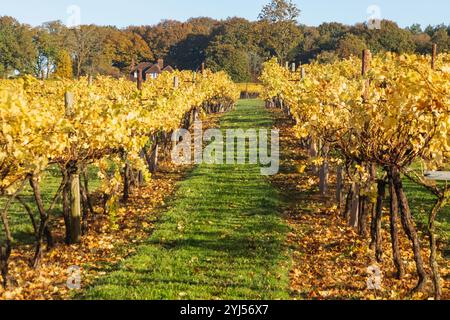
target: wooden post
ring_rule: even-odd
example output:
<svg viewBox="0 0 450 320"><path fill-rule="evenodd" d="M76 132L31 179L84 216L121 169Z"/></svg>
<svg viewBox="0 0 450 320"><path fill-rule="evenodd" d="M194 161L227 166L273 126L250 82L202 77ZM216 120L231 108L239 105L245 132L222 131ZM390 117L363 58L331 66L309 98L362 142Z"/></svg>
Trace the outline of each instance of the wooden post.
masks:
<svg viewBox="0 0 450 320"><path fill-rule="evenodd" d="M306 74L305 76L305 70L303 66L301 68L301 78L302 80L305 79Z"/></svg>
<svg viewBox="0 0 450 320"><path fill-rule="evenodd" d="M285 67L288 71L289 69L289 63L287 60L285 63Z"/></svg>
<svg viewBox="0 0 450 320"><path fill-rule="evenodd" d="M201 70L202 76L205 72L205 65L204 61L201 65Z"/></svg>
<svg viewBox="0 0 450 320"><path fill-rule="evenodd" d="M72 172L69 172L70 196L70 243L79 243L81 239L81 206L80 183L80 177L77 168L71 168ZM67 118L72 118L74 115L74 94L66 91L65 96L65 114Z"/></svg>
<svg viewBox="0 0 450 320"><path fill-rule="evenodd" d="M72 243L79 243L81 239L81 208L80 185L80 177L78 172L71 174L70 179L71 204L71 239Z"/></svg>
<svg viewBox="0 0 450 320"><path fill-rule="evenodd" d="M66 92L65 95L65 114L67 118L72 118L74 114L73 105L74 107L74 94L69 92Z"/></svg>
<svg viewBox="0 0 450 320"><path fill-rule="evenodd" d="M195 83L196 82L197 74L194 70L193 75L193 83Z"/></svg>
<svg viewBox="0 0 450 320"><path fill-rule="evenodd" d="M137 77L137 86L138 90L142 91L140 90L142 90L143 77L142 70L138 69L137 72L138 76Z"/></svg>
<svg viewBox="0 0 450 320"><path fill-rule="evenodd" d="M362 75L365 76L366 76L367 72L369 72L371 67L371 63L372 57L371 51L367 49L364 49L362 55Z"/></svg>
<svg viewBox="0 0 450 320"><path fill-rule="evenodd" d="M174 88L178 88L179 86L179 79L176 75L174 78Z"/></svg>
<svg viewBox="0 0 450 320"><path fill-rule="evenodd" d="M93 85L93 78L92 74L89 74L88 79L88 85L89 87Z"/></svg>
<svg viewBox="0 0 450 320"><path fill-rule="evenodd" d="M365 49L367 50L363 50L362 57L362 76L365 77L370 70L371 69L371 65L372 55L370 51L370 50ZM369 96L370 82L369 78L368 80L367 78L365 85L363 96L364 100L367 100Z"/></svg>
<svg viewBox="0 0 450 320"><path fill-rule="evenodd" d="M292 63L292 67L291 65L292 69L291 71L294 73L296 72L296 63L294 63L296 62Z"/></svg>
<svg viewBox="0 0 450 320"><path fill-rule="evenodd" d="M159 145L156 141L156 143L150 157L150 171L151 173L155 173L158 169L158 159L159 149Z"/></svg>
<svg viewBox="0 0 450 320"><path fill-rule="evenodd" d="M437 44L433 44L432 47L432 59L431 66L433 70L434 70L436 66L435 67L437 56Z"/></svg>

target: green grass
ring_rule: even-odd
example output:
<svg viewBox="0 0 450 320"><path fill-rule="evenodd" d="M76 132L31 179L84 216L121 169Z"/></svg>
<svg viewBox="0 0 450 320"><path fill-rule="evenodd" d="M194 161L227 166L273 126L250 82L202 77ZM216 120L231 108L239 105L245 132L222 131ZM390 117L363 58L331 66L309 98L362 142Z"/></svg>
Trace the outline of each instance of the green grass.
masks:
<svg viewBox="0 0 450 320"><path fill-rule="evenodd" d="M31 244L35 241L32 225L28 214L21 204L15 201L8 212L10 221L11 230L15 244ZM43 201L46 207L48 207L52 201L61 183L61 174L57 166L51 166L43 175L40 184ZM31 188L28 184L21 194L21 196L32 209L35 215L36 221L38 221L38 213ZM97 175L97 169L93 167L89 167L89 181L91 192L97 189L100 185L100 181ZM62 215L62 206L60 201L51 214L53 217ZM0 199L0 208L3 208L6 202L4 199ZM0 240L4 240L4 233L0 231ZM0 227L3 231L3 225L0 220Z"/></svg>
<svg viewBox="0 0 450 320"><path fill-rule="evenodd" d="M85 292L85 298L92 299L289 299L289 287L288 274L290 259L284 245L288 229L279 213L280 200L279 196L268 180L260 174L260 168L256 165L200 165L180 184L168 211L164 213L154 233L145 245L141 247L136 255L120 264L116 271L103 278ZM238 128L269 128L272 124L272 119L260 101L255 100L239 102L236 110L224 116L221 121L221 129Z"/></svg>
<svg viewBox="0 0 450 320"><path fill-rule="evenodd" d="M415 219L420 225L419 227L424 230L429 220L429 215L436 201L436 197L423 187L416 184L405 178L404 183L405 188L412 212ZM446 256L449 256L450 244L450 205L446 205L439 214L436 224L438 234L441 240L447 242Z"/></svg>
<svg viewBox="0 0 450 320"><path fill-rule="evenodd" d="M435 196L424 187L416 184L405 177L403 180L405 189L414 218L417 223L420 230L425 231L429 221L429 215L437 200ZM441 242L447 243L446 248L444 253L447 258L450 258L450 205L446 205L440 212L436 220L436 230ZM411 167L416 171L420 171L423 169L420 163L416 162ZM439 186L445 187L445 182L438 182ZM444 170L450 170L450 166L449 168L444 168Z"/></svg>

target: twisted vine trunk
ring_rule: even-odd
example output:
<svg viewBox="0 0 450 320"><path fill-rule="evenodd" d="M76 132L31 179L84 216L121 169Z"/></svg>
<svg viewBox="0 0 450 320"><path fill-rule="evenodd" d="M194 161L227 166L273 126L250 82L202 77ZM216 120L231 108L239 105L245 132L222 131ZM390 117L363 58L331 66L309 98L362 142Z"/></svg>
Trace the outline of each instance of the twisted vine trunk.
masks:
<svg viewBox="0 0 450 320"><path fill-rule="evenodd" d="M158 169L158 163L159 149L159 145L157 141L150 155L149 160L149 168L151 173L156 173L156 172Z"/></svg>
<svg viewBox="0 0 450 320"><path fill-rule="evenodd" d="M124 203L127 203L129 199L130 194L131 180L131 169L130 165L127 160L124 168L123 175L123 195L122 199Z"/></svg>
<svg viewBox="0 0 450 320"><path fill-rule="evenodd" d="M370 207L370 201L369 197L365 195L361 195L359 198L359 207L358 228L358 232L361 237L366 238L367 238L368 234L367 229L367 225L369 217Z"/></svg>
<svg viewBox="0 0 450 320"><path fill-rule="evenodd" d="M8 262L9 264L9 258L11 254L11 240L7 239L4 246L0 246L0 270L2 278L2 286L7 289L8 281L8 277L9 267Z"/></svg>
<svg viewBox="0 0 450 320"><path fill-rule="evenodd" d="M390 225L391 239L393 254L393 260L397 271L396 274L396 278L400 280L404 277L405 272L403 263L401 258L401 254L399 244L398 228L399 220L399 211L398 213L399 206L397 196L393 182L392 175L391 171L388 174L389 183L390 205Z"/></svg>
<svg viewBox="0 0 450 320"><path fill-rule="evenodd" d="M310 143L309 154L311 158L316 158L318 155L318 144L317 139L313 136L311 136ZM318 168L317 170L317 166L314 165L312 168L313 174L317 174Z"/></svg>
<svg viewBox="0 0 450 320"><path fill-rule="evenodd" d="M22 205L27 212L34 231L34 232L36 238L38 233L38 228L34 214L31 208L22 197L18 196L16 198L18 202Z"/></svg>
<svg viewBox="0 0 450 320"><path fill-rule="evenodd" d="M359 207L360 209L358 225L359 229L359 235L364 238L368 238L368 224L370 216L373 222L373 219L376 215L376 206L371 199L367 194L360 195L360 202ZM377 169L375 164L369 164L368 169L370 173L370 178L365 185L364 187L369 193L372 186L376 181L377 175ZM374 226L372 222L371 229L373 233ZM373 242L370 246L373 247ZM383 199L384 197L384 191L383 193Z"/></svg>
<svg viewBox="0 0 450 320"><path fill-rule="evenodd" d="M425 271L424 266L419 239L417 233L414 223L409 205L403 186L400 173L397 168L392 168L392 175L393 183L396 193L399 204L399 208L401 216L402 224L405 231L412 244L414 253L414 257L416 265L419 281L414 291L423 291L426 284L427 276Z"/></svg>
<svg viewBox="0 0 450 320"><path fill-rule="evenodd" d="M320 194L325 197L328 191L329 170L328 155L329 157L329 145L330 144L326 143L325 144L322 149L322 150L324 161L320 168L319 173L319 184Z"/></svg>
<svg viewBox="0 0 450 320"><path fill-rule="evenodd" d="M86 168L82 171L83 185L84 189L86 193L87 199L87 205L91 214L94 214L94 207L90 192L89 185L89 180L88 169Z"/></svg>
<svg viewBox="0 0 450 320"><path fill-rule="evenodd" d="M8 212L11 205L15 199L20 193L23 189L27 180L25 179L11 197L7 200L5 205L3 209L0 213L0 219L3 225L4 232L5 236L5 244L0 246L0 271L2 278L2 284L5 289L8 284L9 259L11 254L12 248L12 239L13 241L11 230L9 224Z"/></svg>
<svg viewBox="0 0 450 320"><path fill-rule="evenodd" d="M359 200L361 187L359 183L353 183L352 188L353 189L351 201L350 206L350 218L349 225L352 227L357 228L359 223L358 220L359 220L359 216L360 206L359 207L360 202Z"/></svg>
<svg viewBox="0 0 450 320"><path fill-rule="evenodd" d="M87 234L88 230L89 209L89 204L88 193L87 193L85 185L81 184L80 188L82 201L82 224L81 228L82 230L82 234L85 235Z"/></svg>
<svg viewBox="0 0 450 320"><path fill-rule="evenodd" d="M428 229L428 233L430 241L430 263L432 274L433 281L435 292L435 299L440 301L442 294L442 287L441 283L439 266L437 262L437 241L435 231L435 222L438 212L444 207L446 202L445 197L439 197L431 213L430 213Z"/></svg>
<svg viewBox="0 0 450 320"><path fill-rule="evenodd" d="M385 198L386 190L386 181L382 179L377 182L377 200L374 218L372 222L372 237L373 247L375 251L376 260L381 264L383 257L383 252L382 245L383 241L382 236L382 228L383 206L383 202Z"/></svg>
<svg viewBox="0 0 450 320"><path fill-rule="evenodd" d="M44 243L44 236L47 236L47 242L49 245L53 243L53 240L48 241L50 237L52 239L50 228L48 227L49 215L47 211L45 210L43 202L39 183L35 177L29 177L30 185L33 191L35 200L38 210L40 216L40 220L39 225L36 236L36 240L35 253L33 260L33 268L38 268L41 260L43 251Z"/></svg>
<svg viewBox="0 0 450 320"><path fill-rule="evenodd" d="M350 217L351 211L351 207L352 201L354 194L354 190L353 186L354 185L350 186L348 193L347 192L345 207L343 214L343 218L348 222Z"/></svg>

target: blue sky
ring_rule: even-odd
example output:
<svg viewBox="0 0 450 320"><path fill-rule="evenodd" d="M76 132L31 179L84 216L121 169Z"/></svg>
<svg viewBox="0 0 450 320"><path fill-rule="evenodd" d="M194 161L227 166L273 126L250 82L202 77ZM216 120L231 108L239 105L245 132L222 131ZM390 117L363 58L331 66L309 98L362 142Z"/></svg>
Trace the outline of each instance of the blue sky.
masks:
<svg viewBox="0 0 450 320"><path fill-rule="evenodd" d="M190 17L205 16L222 19L232 16L240 16L252 20L256 19L261 7L270 0L128 0L1 0L0 15L11 15L23 22L34 25L38 25L46 21L57 20L68 21L67 8L71 5L78 5L81 10L81 24L95 23L101 25L115 25L121 27L132 25L154 24L163 19L170 19L185 20ZM450 0L308 0L293 0L302 10L300 22L309 25L317 25L323 22L336 21L349 24L366 21L369 16L367 9L373 4L380 8L381 17L396 21L402 26L408 26L415 22L420 23L424 26L431 24L435 25L442 23L450 24Z"/></svg>

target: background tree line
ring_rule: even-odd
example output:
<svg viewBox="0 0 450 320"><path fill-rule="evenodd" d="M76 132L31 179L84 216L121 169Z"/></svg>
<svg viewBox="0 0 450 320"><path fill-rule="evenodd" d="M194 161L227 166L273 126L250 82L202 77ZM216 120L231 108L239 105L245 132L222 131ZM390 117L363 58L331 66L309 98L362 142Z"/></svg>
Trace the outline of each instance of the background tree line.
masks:
<svg viewBox="0 0 450 320"><path fill-rule="evenodd" d="M180 69L196 70L204 60L213 71L225 70L238 82L255 81L260 73L262 62L273 56L277 56L280 62L291 61L306 63L315 59L325 63L360 53L365 47L376 53L386 51L401 53L406 52L429 53L432 43L437 43L441 51L448 51L450 47L450 25L429 26L423 29L420 25L415 24L407 28L400 28L395 22L386 20L381 21L381 30L372 30L362 23L351 26L335 22L324 23L317 27L306 26L298 22L300 11L292 2L283 0L274 0L264 7L257 21L251 21L241 18L235 17L220 21L204 17L190 19L185 22L170 20L164 20L155 25L139 26L132 26L122 29L110 26L83 25L78 28L69 29L59 21L49 22L37 27L32 27L7 16L0 17L0 76L5 77L21 74L32 74L37 77L45 79L55 77L77 77L90 74L103 74L118 77L128 74L133 62L152 61L161 57L169 64Z"/></svg>

